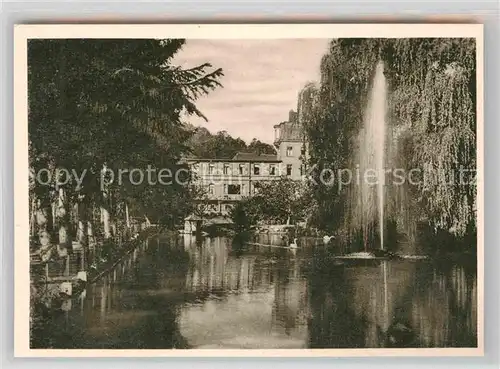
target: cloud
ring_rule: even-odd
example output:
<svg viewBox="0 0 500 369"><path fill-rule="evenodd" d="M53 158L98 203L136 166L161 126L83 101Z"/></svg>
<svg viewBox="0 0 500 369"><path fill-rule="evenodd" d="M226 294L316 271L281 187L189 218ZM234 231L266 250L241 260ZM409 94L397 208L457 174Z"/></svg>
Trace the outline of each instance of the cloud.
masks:
<svg viewBox="0 0 500 369"><path fill-rule="evenodd" d="M174 64L191 67L207 62L211 63L214 68L222 68L225 75L221 80L223 87L198 100L197 105L208 119L208 123L192 116L188 119L192 124L204 126L212 131L224 130L236 137L240 137L249 143L253 137L271 143L274 135L273 125L286 120L291 109L296 109L298 93L307 82L319 80L320 74L319 68L322 56L327 52L329 39L274 39L272 40L187 40L186 44L173 60Z"/></svg>

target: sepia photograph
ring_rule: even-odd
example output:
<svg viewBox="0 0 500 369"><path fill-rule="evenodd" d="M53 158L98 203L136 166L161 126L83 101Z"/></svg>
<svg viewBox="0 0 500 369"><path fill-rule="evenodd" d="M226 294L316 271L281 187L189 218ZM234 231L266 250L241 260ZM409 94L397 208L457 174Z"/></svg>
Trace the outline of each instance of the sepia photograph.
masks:
<svg viewBox="0 0 500 369"><path fill-rule="evenodd" d="M98 25L18 26L15 43L16 267L16 343L31 356L82 356L126 349L156 355L225 355L232 349L244 356L258 354L343 356L362 355L481 355L483 346L482 135L482 29L480 25L368 25L289 25L108 26L100 29Z"/></svg>

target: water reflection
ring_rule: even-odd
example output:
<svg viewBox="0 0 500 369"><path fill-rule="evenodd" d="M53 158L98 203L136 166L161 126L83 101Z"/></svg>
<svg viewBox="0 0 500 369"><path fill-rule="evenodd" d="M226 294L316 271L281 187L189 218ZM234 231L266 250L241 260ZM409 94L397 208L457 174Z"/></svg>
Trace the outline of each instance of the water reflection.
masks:
<svg viewBox="0 0 500 369"><path fill-rule="evenodd" d="M477 347L476 277L471 270L455 265L451 267L438 268L427 262L405 262L397 261L383 262L366 261L348 263L328 273L320 273L311 278L309 286L312 297L313 318L310 325L311 347Z"/></svg>
<svg viewBox="0 0 500 369"><path fill-rule="evenodd" d="M54 318L38 345L42 347L81 348L338 348L385 347L473 347L477 345L476 273L474 269L453 265L437 267L429 262L389 261L339 262L327 257L322 247L304 240L296 253L284 248L243 245L224 238L206 239L201 243L191 236L177 238L165 237L149 240L125 259L107 276L64 307L64 314ZM279 246L287 243L279 236L266 235L268 242Z"/></svg>
<svg viewBox="0 0 500 369"><path fill-rule="evenodd" d="M301 276L299 264L285 259L278 259L279 254L269 258L252 249L233 251L229 240L220 238L206 240L200 247L193 238L184 238L185 251L190 255L191 262L186 278L186 290L197 293L199 299L182 307L179 321L180 331L193 347L222 347L265 348L270 347L297 348L306 347L307 337L306 321L298 318L306 315L302 310L307 309L305 280Z"/></svg>

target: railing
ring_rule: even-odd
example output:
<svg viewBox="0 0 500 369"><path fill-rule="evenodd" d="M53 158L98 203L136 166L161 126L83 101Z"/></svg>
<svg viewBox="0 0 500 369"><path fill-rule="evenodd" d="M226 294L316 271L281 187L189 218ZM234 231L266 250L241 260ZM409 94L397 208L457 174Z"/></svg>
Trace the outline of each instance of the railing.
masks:
<svg viewBox="0 0 500 369"><path fill-rule="evenodd" d="M86 281L88 272L92 272L97 271L97 264L104 262L100 258L99 250L103 247L103 243L90 243L86 251L79 242L75 241L72 244L72 252L68 252L67 248L62 248L58 245L52 245L42 250L38 250L30 254L30 269L31 279L50 284L57 283L80 280ZM131 237L126 240L121 244L117 242L116 247L121 248L126 247L126 244L135 240L144 231L157 225L145 222L141 224L134 223L130 233Z"/></svg>

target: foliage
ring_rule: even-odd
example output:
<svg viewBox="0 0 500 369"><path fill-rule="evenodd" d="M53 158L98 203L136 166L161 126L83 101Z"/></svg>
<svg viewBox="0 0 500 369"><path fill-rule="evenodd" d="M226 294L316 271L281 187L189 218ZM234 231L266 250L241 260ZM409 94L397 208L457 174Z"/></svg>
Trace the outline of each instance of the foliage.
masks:
<svg viewBox="0 0 500 369"><path fill-rule="evenodd" d="M189 187L190 198L193 199L189 205L189 213L194 215L200 218L205 218L210 207L210 197L208 193L207 187L202 185L196 184L191 184Z"/></svg>
<svg viewBox="0 0 500 369"><path fill-rule="evenodd" d="M324 229L341 229L350 223L349 187L339 191L337 187L320 185L319 176L323 169L354 168L357 148L355 139L362 126L371 81L377 61L383 59L389 90L389 120L392 150L388 159L392 166L405 169L419 168L427 175L434 175L412 187L405 188L404 199L400 193L393 197L397 203L390 205L392 217L415 223L423 220L436 230L442 230L460 238L475 232L475 205L476 188L472 182L476 166L476 118L475 43L472 39L338 39L331 42L329 52L323 58L321 65L321 83L314 98L313 107L307 113L304 124L310 147L309 167L315 167L311 174L312 182L312 194L316 207L314 218L317 225ZM459 183L460 168L470 170L462 178L467 184ZM435 174L443 174L440 180Z"/></svg>
<svg viewBox="0 0 500 369"><path fill-rule="evenodd" d="M235 206L231 208L230 215L231 219L233 223L235 233L238 234L248 231L257 224L258 219L258 215L256 211L253 206L254 202L249 199L238 202Z"/></svg>
<svg viewBox="0 0 500 369"><path fill-rule="evenodd" d="M88 171L82 188L76 191L74 181L65 186L70 198L83 197L89 202L103 204L99 171L105 166L116 174L119 169L139 169L144 172L149 165L155 170L167 169L174 173L181 168L176 164L187 148L184 144L189 137L189 133L183 126L182 118L184 114L204 115L194 105L196 98L221 85L218 81L223 72L219 69L211 69L211 64L204 64L190 69L182 69L171 64L172 57L184 46L185 40L30 40L28 49L29 117L30 163L36 174L42 168L66 168L80 173ZM107 187L119 197L132 203L132 211L138 213L147 212L150 217L161 219L166 209L172 209L171 213L182 209L186 194L183 186L145 183L138 185L131 183L130 177L124 177L121 186L117 179ZM35 181L33 190L37 197L51 197L53 186L41 186Z"/></svg>
<svg viewBox="0 0 500 369"><path fill-rule="evenodd" d="M453 234L461 237L475 228L476 213L475 208L476 187L473 183L476 166L476 82L475 78L476 66L474 39L422 39L420 40L398 40L387 46L386 53L390 70L389 82L392 86L391 105L394 123L407 130L413 149L408 159L408 167L423 169L427 176L415 189L420 203L426 214L429 222L435 229L446 230ZM414 57L425 52L427 57ZM468 170L461 173L461 169Z"/></svg>
<svg viewBox="0 0 500 369"><path fill-rule="evenodd" d="M275 148L271 145L263 142L255 138L254 138L247 147L246 151L258 154L275 154L276 152Z"/></svg>
<svg viewBox="0 0 500 369"><path fill-rule="evenodd" d="M215 134L211 134L205 127L189 127L193 133L189 141L191 152L194 156L204 158L231 158L239 152L251 152L261 154L275 154L276 152L273 146L254 138L248 145L240 138L234 138L225 131L220 131Z"/></svg>
<svg viewBox="0 0 500 369"><path fill-rule="evenodd" d="M292 224L302 220L306 217L310 200L304 184L300 182L292 180L286 177L283 177L278 180L259 183L258 193L251 197L245 199L239 203L232 211L231 216L235 224L239 224L256 225L257 223L274 224L284 224L288 223Z"/></svg>
<svg viewBox="0 0 500 369"><path fill-rule="evenodd" d="M362 124L364 108L371 77L378 57L378 50L379 40L347 39L340 39L331 42L329 53L323 57L321 65L321 83L314 103L315 107L309 115L304 125L309 143L309 167L313 168L311 172L311 186L315 202L318 206L313 216L318 227L329 230L337 229L347 222L349 213L348 204L349 194L346 189L339 191L336 186L323 186L320 176L325 170L335 171L340 168L349 168L353 163L356 147L354 139Z"/></svg>
<svg viewBox="0 0 500 369"><path fill-rule="evenodd" d="M34 39L28 41L28 120L30 180L30 218L33 247L63 245L71 252L72 238L77 235L85 254L85 263L108 262L125 250L123 241L130 241L131 231L128 222L133 217L168 226L175 225L189 213L192 193L184 183L188 183L189 173L179 160L188 150L186 143L190 136L182 119L187 115L203 116L194 103L198 98L221 86L219 80L223 72L207 63L188 69L183 69L172 64L172 57L184 46L185 40L107 39ZM36 293L33 314L33 319L39 318L42 298ZM55 176L58 169L65 169L73 174L69 181ZM35 176L43 171L49 171L49 179L43 183ZM159 181L160 169L171 174L167 181ZM94 260L90 260L90 239L95 247ZM43 291L43 297L53 302L54 297ZM181 173L180 181L173 180L176 173ZM58 191L58 179L65 180L59 186L62 191ZM82 179L80 185L75 179L75 174ZM55 251L51 257L59 257ZM87 271L93 265L85 265ZM48 240L48 245L41 242Z"/></svg>

